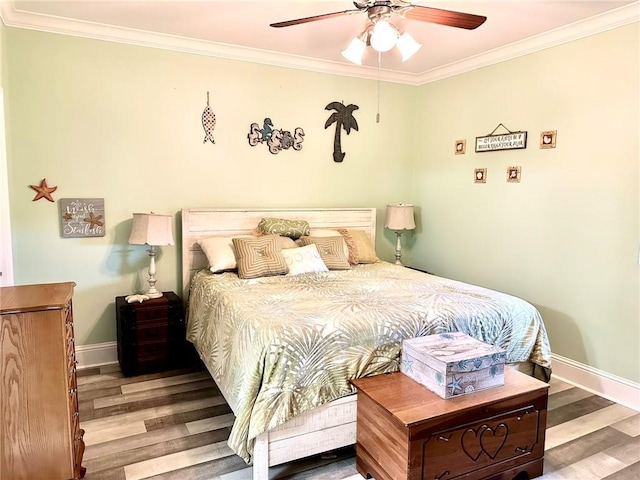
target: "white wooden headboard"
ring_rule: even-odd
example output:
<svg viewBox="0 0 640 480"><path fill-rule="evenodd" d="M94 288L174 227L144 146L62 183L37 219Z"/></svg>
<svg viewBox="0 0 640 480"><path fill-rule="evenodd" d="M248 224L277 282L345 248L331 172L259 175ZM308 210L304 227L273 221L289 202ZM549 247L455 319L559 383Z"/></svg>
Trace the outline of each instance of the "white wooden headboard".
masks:
<svg viewBox="0 0 640 480"><path fill-rule="evenodd" d="M260 219L264 217L270 217L307 220L312 228L341 228L358 229L366 231L375 246L376 224L376 208L215 208L184 208L182 212L182 277L183 299L187 301L190 281L195 272L208 266L207 259L198 244L198 240L205 237L220 236L232 236L255 233Z"/></svg>

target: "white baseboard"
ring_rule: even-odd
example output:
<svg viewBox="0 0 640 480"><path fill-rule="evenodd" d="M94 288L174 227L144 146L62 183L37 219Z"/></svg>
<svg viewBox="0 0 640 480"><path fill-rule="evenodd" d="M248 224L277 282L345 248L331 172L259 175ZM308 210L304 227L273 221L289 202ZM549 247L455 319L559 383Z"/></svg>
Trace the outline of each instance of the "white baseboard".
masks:
<svg viewBox="0 0 640 480"><path fill-rule="evenodd" d="M627 380L556 354L552 354L553 376L561 380L630 408L640 411L640 384ZM105 342L105 343L86 345L76 347L76 357L78 361L78 368L84 368L95 367L107 364L117 363L117 342Z"/></svg>
<svg viewBox="0 0 640 480"><path fill-rule="evenodd" d="M117 363L117 342L105 342L105 343L76 346L76 359L78 363L78 369L94 367L109 364Z"/></svg>
<svg viewBox="0 0 640 480"><path fill-rule="evenodd" d="M552 354L552 377L554 377L627 407L640 411L640 384L633 382L556 354Z"/></svg>

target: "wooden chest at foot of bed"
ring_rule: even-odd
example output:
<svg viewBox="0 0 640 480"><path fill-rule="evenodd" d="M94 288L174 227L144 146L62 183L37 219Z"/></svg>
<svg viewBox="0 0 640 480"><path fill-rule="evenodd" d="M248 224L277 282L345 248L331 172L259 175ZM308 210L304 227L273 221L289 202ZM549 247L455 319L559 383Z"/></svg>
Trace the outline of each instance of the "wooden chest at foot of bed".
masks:
<svg viewBox="0 0 640 480"><path fill-rule="evenodd" d="M462 332L452 332L408 339L404 340L402 344L400 371L443 398L449 398L482 390L504 384L504 371L506 355L504 350L480 341Z"/></svg>
<svg viewBox="0 0 640 480"><path fill-rule="evenodd" d="M504 386L444 400L401 373L374 376L351 381L358 388L356 463L357 471L365 478L380 480L448 480L453 479L478 480L483 479L510 480L523 471L531 478L542 475L547 409L548 384L507 367Z"/></svg>

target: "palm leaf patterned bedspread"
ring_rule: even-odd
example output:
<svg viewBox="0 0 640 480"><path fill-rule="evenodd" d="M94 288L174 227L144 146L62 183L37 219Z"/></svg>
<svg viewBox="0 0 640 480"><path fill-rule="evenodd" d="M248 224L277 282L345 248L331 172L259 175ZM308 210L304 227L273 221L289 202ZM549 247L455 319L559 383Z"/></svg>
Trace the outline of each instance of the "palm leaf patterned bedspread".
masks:
<svg viewBox="0 0 640 480"><path fill-rule="evenodd" d="M250 463L255 437L297 415L340 397L354 393L349 379L399 370L401 339L453 331L462 331L478 339L505 348L508 363L532 362L545 381L550 375L550 346L541 316L533 306L522 299L480 287L426 274L385 262L356 266L350 270L287 276L266 277L248 280L239 279L235 273L213 274L206 270L196 273L190 286L187 338L193 343L236 416L229 440L230 448Z"/></svg>

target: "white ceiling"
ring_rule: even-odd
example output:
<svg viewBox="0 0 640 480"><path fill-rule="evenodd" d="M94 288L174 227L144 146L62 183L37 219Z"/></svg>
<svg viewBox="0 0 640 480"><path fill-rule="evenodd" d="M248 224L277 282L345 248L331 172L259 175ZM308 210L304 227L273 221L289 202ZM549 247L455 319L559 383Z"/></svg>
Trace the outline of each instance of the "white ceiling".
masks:
<svg viewBox="0 0 640 480"><path fill-rule="evenodd" d="M402 30L408 31L423 47L415 56L403 63L395 50L382 54L379 74L376 54L369 48L361 67L349 63L340 54L354 36L363 30L368 16L361 13L282 28L271 28L270 23L355 8L351 1L318 1L314 0L278 1L101 0L13 0L0 0L0 14L6 25L231 58L302 69L381 79L417 85L545 48L639 20L640 2L628 0L533 0L467 1L445 0L415 1L415 4L488 16L487 21L475 30L467 30L393 17L391 22Z"/></svg>

